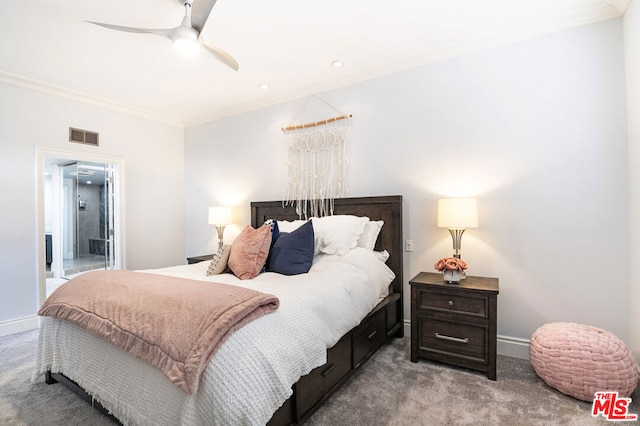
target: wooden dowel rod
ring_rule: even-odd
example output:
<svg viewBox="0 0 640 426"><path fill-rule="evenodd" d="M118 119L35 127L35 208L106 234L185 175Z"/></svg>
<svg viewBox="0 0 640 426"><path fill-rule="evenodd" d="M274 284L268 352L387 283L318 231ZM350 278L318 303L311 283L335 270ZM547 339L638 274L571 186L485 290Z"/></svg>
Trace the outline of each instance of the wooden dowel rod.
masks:
<svg viewBox="0 0 640 426"><path fill-rule="evenodd" d="M282 131L286 131L299 129L317 126L322 125L341 120L347 119L352 117L352 113L348 115L344 115L315 122L297 125L288 126L282 128Z"/></svg>

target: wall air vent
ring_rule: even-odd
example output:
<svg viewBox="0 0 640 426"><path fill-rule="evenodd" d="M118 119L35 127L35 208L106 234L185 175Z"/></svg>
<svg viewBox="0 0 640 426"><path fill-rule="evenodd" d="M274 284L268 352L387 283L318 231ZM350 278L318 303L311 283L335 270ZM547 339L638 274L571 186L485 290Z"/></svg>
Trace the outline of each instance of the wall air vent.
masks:
<svg viewBox="0 0 640 426"><path fill-rule="evenodd" d="M80 143L95 146L99 146L99 133L69 127L69 142Z"/></svg>

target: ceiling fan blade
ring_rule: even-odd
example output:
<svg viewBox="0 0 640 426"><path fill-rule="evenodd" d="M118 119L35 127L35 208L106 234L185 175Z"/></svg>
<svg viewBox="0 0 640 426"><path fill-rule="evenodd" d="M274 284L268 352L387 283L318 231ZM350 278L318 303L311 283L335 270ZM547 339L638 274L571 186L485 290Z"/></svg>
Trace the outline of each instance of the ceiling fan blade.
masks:
<svg viewBox="0 0 640 426"><path fill-rule="evenodd" d="M234 70L238 72L239 65L235 59L230 55L224 51L218 48L202 44L202 48L207 52L214 56L214 57Z"/></svg>
<svg viewBox="0 0 640 426"><path fill-rule="evenodd" d="M89 23L106 28L119 31L134 33L153 34L158 35L165 38L171 39L171 35L175 29L174 28L166 29L152 29L129 27L121 26L91 21L84 21Z"/></svg>
<svg viewBox="0 0 640 426"><path fill-rule="evenodd" d="M191 12L191 23L192 27L196 29L200 33L203 29L217 0L194 0L192 5Z"/></svg>

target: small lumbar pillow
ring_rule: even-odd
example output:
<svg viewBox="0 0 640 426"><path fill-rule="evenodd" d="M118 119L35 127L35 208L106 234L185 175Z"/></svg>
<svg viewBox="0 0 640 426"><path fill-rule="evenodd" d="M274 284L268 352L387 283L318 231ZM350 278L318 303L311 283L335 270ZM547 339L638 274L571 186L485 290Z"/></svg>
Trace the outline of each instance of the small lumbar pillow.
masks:
<svg viewBox="0 0 640 426"><path fill-rule="evenodd" d="M223 273L227 268L228 261L231 250L231 245L225 245L220 247L217 253L213 257L211 261L207 270L207 276L216 275Z"/></svg>
<svg viewBox="0 0 640 426"><path fill-rule="evenodd" d="M262 226L256 230L249 225L247 225L236 238L231 247L231 251L228 262L228 266L235 275L242 280L255 278L261 271L265 263L269 250L271 242L271 230L270 226Z"/></svg>
<svg viewBox="0 0 640 426"><path fill-rule="evenodd" d="M267 267L267 272L276 272L285 275L296 275L308 272L312 265L314 253L314 231L312 221L307 221L305 224L289 233L280 232L279 236L272 246L269 256Z"/></svg>

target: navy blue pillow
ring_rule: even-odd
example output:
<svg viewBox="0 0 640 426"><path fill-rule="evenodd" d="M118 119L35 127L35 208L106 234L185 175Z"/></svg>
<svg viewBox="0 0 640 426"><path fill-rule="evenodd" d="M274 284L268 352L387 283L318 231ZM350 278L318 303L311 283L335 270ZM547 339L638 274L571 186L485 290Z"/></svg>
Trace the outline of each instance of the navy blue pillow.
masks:
<svg viewBox="0 0 640 426"><path fill-rule="evenodd" d="M311 221L307 221L306 223L290 233L281 232L276 240L273 244L270 251L267 267L267 272L276 272L285 275L296 275L308 272L312 265L314 252L314 235L313 226Z"/></svg>

